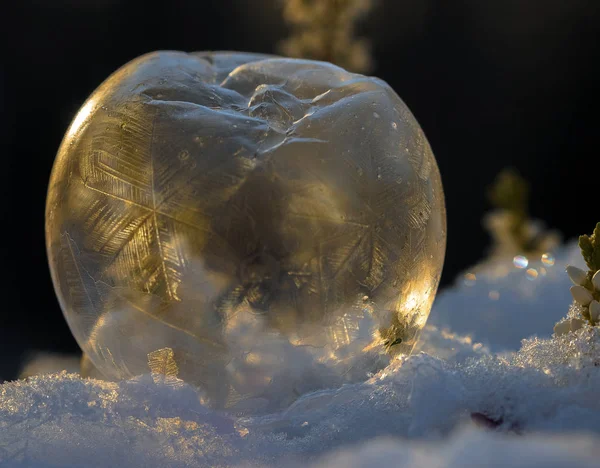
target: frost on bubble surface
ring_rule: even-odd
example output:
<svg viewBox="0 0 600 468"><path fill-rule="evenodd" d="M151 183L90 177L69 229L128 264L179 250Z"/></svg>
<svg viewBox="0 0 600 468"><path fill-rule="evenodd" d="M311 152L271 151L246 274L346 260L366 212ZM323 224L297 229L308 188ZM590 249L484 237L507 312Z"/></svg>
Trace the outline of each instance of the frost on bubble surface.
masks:
<svg viewBox="0 0 600 468"><path fill-rule="evenodd" d="M157 52L140 57L117 71L90 96L75 118L58 153L50 182L46 218L47 244L54 283L67 320L82 349L106 378L121 379L147 372L148 354L169 347L182 379L201 388L209 404L218 407L265 409L289 404L297 395L317 388L326 374L331 385L364 378L367 371L385 366L385 355L409 354L427 318L437 288L445 247L445 214L442 187L435 159L420 127L404 103L384 81L351 73L327 63L246 54ZM272 402L272 394L289 396Z"/></svg>

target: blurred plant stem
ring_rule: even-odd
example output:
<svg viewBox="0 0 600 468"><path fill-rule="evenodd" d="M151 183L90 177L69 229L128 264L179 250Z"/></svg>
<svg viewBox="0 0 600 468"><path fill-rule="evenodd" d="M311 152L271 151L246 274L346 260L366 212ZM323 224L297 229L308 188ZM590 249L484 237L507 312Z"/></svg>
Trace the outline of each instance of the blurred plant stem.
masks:
<svg viewBox="0 0 600 468"><path fill-rule="evenodd" d="M495 208L505 212L508 225L508 231L513 238L513 243L516 245L524 252L531 250L531 240L527 224L529 218L528 207L530 189L529 185L523 177L513 169L505 169L498 176L494 184L490 189L488 195L490 201Z"/></svg>
<svg viewBox="0 0 600 468"><path fill-rule="evenodd" d="M513 169L505 169L498 176L488 191L488 197L495 210L485 215L484 224L493 239L493 245L490 254L490 258L512 258L519 255L533 258L551 251L560 243L560 235L556 232L547 230L541 221L531 219L528 208L530 189L526 180Z"/></svg>
<svg viewBox="0 0 600 468"><path fill-rule="evenodd" d="M354 39L354 28L356 20L367 13L371 7L371 0L284 0L283 16L286 22L290 25L291 31L290 37L280 42L279 49L286 56L305 58L330 62L352 71L366 73L372 68L372 61L368 42L362 38Z"/></svg>

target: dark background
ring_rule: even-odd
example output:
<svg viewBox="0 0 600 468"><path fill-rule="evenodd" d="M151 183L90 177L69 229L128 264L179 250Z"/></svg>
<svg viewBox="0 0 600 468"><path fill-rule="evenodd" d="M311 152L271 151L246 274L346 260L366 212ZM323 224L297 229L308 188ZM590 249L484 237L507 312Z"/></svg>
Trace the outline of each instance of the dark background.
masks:
<svg viewBox="0 0 600 468"><path fill-rule="evenodd" d="M484 191L501 169L513 165L532 185L531 213L569 238L591 230L600 217L599 189L600 165L597 149L600 95L599 78L600 0L378 0L359 28L359 34L372 40L375 68L372 73L389 82L415 114L424 129L435 152L444 182L448 214L448 248L442 284L449 284L460 271L480 259L490 241L481 226L481 217L488 208ZM0 326L0 379L16 378L20 358L33 350L76 351L76 347L56 301L47 266L44 239L44 209L47 184L54 156L69 122L85 99L110 73L134 57L156 49L199 50L223 49L276 53L276 43L288 34L278 0L171 0L164 2L113 0L24 0L0 7L2 53L0 63L0 139L2 147L0 218L2 236L0 250L2 264Z"/></svg>

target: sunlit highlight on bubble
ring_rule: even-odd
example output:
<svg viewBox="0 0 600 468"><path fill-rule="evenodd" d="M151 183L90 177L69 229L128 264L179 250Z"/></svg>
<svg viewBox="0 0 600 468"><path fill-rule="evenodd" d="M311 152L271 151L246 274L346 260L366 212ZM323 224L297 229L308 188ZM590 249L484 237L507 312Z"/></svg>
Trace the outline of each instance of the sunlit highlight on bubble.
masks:
<svg viewBox="0 0 600 468"><path fill-rule="evenodd" d="M529 268L526 272L527 279L532 281L536 279L538 276L538 272L537 270L533 268Z"/></svg>
<svg viewBox="0 0 600 468"><path fill-rule="evenodd" d="M544 253L541 258L542 263L547 266L553 266L555 263L555 257L550 253Z"/></svg>
<svg viewBox="0 0 600 468"><path fill-rule="evenodd" d="M419 294L413 292L408 295L405 300L403 305L406 310L411 310L417 307L422 300L422 299Z"/></svg>
<svg viewBox="0 0 600 468"><path fill-rule="evenodd" d="M500 295L499 291L495 290L491 290L488 295L489 299L495 301L499 300L500 296Z"/></svg>
<svg viewBox="0 0 600 468"><path fill-rule="evenodd" d="M474 285L475 284L477 279L475 274L473 273L466 273L464 277L464 284L469 287Z"/></svg>
<svg viewBox="0 0 600 468"><path fill-rule="evenodd" d="M513 263L516 268L522 269L527 267L529 263L527 257L520 255L518 255L513 258Z"/></svg>
<svg viewBox="0 0 600 468"><path fill-rule="evenodd" d="M95 100L90 98L84 105L77 114L74 119L68 131L67 136L70 137L74 136L91 115L95 105Z"/></svg>
<svg viewBox="0 0 600 468"><path fill-rule="evenodd" d="M546 268L542 267L541 266L540 271L541 276L545 277L547 275L547 271Z"/></svg>

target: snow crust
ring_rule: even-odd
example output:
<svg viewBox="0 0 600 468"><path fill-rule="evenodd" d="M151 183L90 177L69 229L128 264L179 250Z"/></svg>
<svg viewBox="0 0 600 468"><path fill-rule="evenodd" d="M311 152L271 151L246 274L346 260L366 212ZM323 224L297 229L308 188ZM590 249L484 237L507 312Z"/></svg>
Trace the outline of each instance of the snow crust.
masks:
<svg viewBox="0 0 600 468"><path fill-rule="evenodd" d="M531 282L522 276L527 272L496 262L477 267L475 282L462 280L441 294L415 353L408 358L392 360L388 366L355 382L304 394L283 411L250 416L213 411L202 404L202 396L194 388L177 379L145 375L117 383L88 379L64 371L0 385L0 462L2 466L141 466L288 466L371 467L375 464L404 467L516 466L521 467L597 467L600 459L600 336L598 327L586 327L567 335L550 339L553 324L569 311L568 280L563 268L566 262L578 264L576 245L572 244L556 252L554 266L531 263L536 269L547 268ZM52 369L47 360L40 369Z"/></svg>

